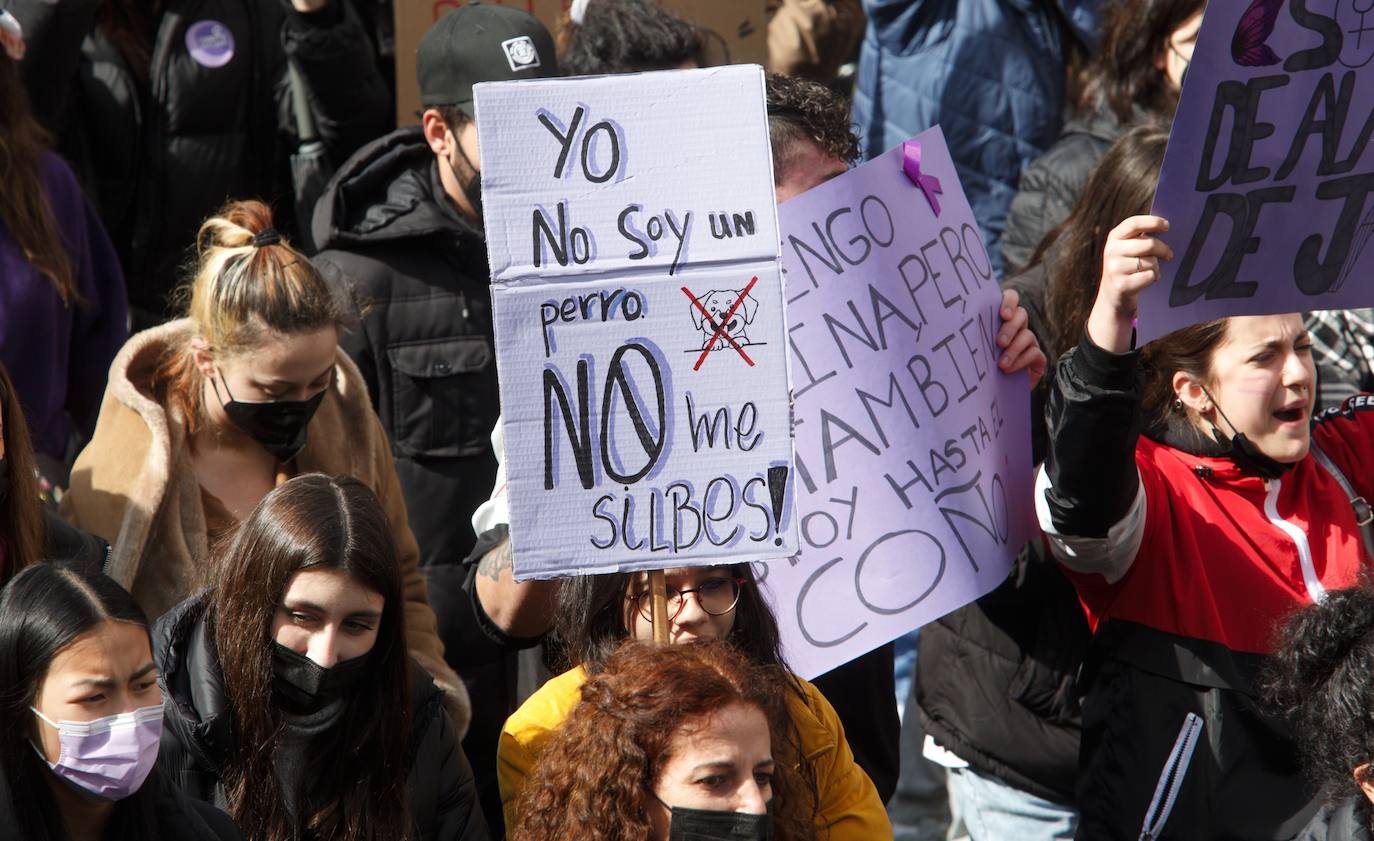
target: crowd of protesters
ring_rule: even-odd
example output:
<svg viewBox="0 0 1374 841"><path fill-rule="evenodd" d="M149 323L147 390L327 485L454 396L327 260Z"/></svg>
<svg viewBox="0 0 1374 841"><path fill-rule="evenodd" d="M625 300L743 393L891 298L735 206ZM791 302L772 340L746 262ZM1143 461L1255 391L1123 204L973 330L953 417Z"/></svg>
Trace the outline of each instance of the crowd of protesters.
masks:
<svg viewBox="0 0 1374 841"><path fill-rule="evenodd" d="M1135 347L1135 303L1173 257L1150 206L1206 3L1192 0L769 0L766 92L776 200L784 203L938 123L1002 280L1001 371L1030 373L1034 504L1040 528L999 588L921 629L914 670L890 642L808 682L789 669L776 619L751 563L665 569L668 644L655 641L649 572L514 580L473 85L483 82L709 67L716 36L649 0L572 0L553 31L514 4L467 3L437 19L412 55L396 54L392 0L0 0L0 837L22 841L487 841L547 841L1217 839L1369 841L1374 822L1374 530L1374 417L1352 396L1374 388L1374 310L1210 320ZM416 70L420 113L396 125L397 63ZM517 67L503 47L523 38L538 60Z"/></svg>

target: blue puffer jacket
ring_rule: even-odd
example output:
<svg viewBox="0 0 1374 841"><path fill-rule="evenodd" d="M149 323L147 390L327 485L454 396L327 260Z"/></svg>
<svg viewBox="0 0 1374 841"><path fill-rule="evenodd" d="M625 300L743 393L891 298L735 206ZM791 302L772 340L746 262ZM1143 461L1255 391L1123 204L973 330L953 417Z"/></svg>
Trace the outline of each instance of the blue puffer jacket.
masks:
<svg viewBox="0 0 1374 841"><path fill-rule="evenodd" d="M869 21L862 47L853 114L862 131L865 157L870 159L938 122L942 127L963 186L985 237L989 255L1000 270L1001 254L998 244L1021 170L1056 140L1063 117L1065 56L1073 39L1090 48L1096 43L1098 0L863 0Z"/></svg>

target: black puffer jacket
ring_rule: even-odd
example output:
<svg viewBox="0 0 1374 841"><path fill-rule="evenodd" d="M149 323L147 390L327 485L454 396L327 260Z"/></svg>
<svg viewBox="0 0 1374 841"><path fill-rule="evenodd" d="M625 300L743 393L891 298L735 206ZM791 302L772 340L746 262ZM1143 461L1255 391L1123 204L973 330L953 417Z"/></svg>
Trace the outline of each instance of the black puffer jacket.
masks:
<svg viewBox="0 0 1374 841"><path fill-rule="evenodd" d="M187 797L155 771L146 780L135 796L115 803L102 841L241 841L242 835L229 817L211 805ZM12 802L11 791L4 774L0 771L0 828L6 841L30 841L17 835L18 818L15 813L20 807ZM34 773L47 773L37 765ZM34 806L25 803L23 808L30 811Z"/></svg>
<svg viewBox="0 0 1374 841"><path fill-rule="evenodd" d="M284 0L165 0L150 32L144 33L152 50L145 78L98 20L96 4L80 0L57 15L50 0L10 0L42 66L65 76L29 77L32 98L47 112L49 102L64 103L64 114L44 114L59 133L60 146L92 194L123 262L131 304L141 319L167 311L167 297L200 222L229 199L259 197L275 203L275 217L283 231L293 228L289 158L297 144L287 73L288 59L300 70L319 135L335 164L343 161L359 146L386 131L390 123L389 96L369 36L350 0L332 0L322 11L300 15Z"/></svg>
<svg viewBox="0 0 1374 841"><path fill-rule="evenodd" d="M1109 147L1130 126L1124 126L1108 107L1078 117L1065 124L1058 141L1022 171L1017 192L1011 203L1001 241L1004 275L1008 277L1025 270L1044 235L1064 221L1076 203L1088 179Z"/></svg>
<svg viewBox="0 0 1374 841"><path fill-rule="evenodd" d="M337 174L316 209L313 231L322 251L314 260L329 281L351 294L359 307L360 324L341 338L341 344L359 366L390 441L423 566L459 565L476 542L469 516L491 493L497 467L489 439L499 412L487 254L482 232L459 215L441 188L435 158L418 127L401 129L364 147Z"/></svg>
<svg viewBox="0 0 1374 841"><path fill-rule="evenodd" d="M76 563L93 573L103 573L110 556L110 546L103 539L71 526L50 509L44 509L45 536L42 560L47 561L62 561Z"/></svg>
<svg viewBox="0 0 1374 841"><path fill-rule="evenodd" d="M1015 788L1057 803L1074 804L1082 716L1076 698L1074 676L1089 646L1090 631L1072 584L1043 553L1038 541L1025 547L1009 578L988 595L922 628L919 646L917 690L923 728L937 742L983 773L995 776ZM1045 261L1001 283L1004 289L1016 289L1029 317L1029 327L1043 345L1048 341L1045 298L1049 271ZM1045 450L1044 398L1046 389L1044 381L1032 399L1032 450L1037 463Z"/></svg>
<svg viewBox="0 0 1374 841"><path fill-rule="evenodd" d="M1370 805L1362 795L1346 799L1336 804L1324 806L1293 841L1370 841L1369 823Z"/></svg>
<svg viewBox="0 0 1374 841"><path fill-rule="evenodd" d="M190 797L224 807L225 802L219 774L226 757L235 749L231 713L214 644L205 620L206 603L204 594L188 599L159 619L154 628L154 651L166 704L163 738L158 760L158 770ZM413 761L407 784L417 841L488 841L488 830L478 804L470 767L442 703L443 694L419 665L412 664Z"/></svg>

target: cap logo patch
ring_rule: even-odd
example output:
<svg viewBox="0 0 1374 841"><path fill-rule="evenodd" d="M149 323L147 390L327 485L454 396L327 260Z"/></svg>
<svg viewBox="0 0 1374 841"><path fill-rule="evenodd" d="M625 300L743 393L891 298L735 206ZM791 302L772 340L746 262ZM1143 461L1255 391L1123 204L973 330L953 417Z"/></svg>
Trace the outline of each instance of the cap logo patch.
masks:
<svg viewBox="0 0 1374 841"><path fill-rule="evenodd" d="M501 44L513 72L540 67L541 62L537 50L530 36L519 36L505 41Z"/></svg>

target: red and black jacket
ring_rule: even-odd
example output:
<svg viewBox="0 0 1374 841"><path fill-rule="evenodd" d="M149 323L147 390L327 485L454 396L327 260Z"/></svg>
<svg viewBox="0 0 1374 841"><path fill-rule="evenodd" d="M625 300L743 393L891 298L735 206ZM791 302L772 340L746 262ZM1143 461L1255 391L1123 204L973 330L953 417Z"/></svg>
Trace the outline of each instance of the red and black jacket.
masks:
<svg viewBox="0 0 1374 841"><path fill-rule="evenodd" d="M1259 699L1258 681L1282 620L1326 591L1354 584L1364 559L1354 506L1338 479L1310 454L1276 480L1246 472L1184 421L1143 436L1138 353L1110 354L1085 339L1059 361L1055 383L1047 401L1048 457L1036 485L1036 511L1052 552L1074 581L1095 632L1092 654L1085 666L1084 732L1079 775L1080 838L1284 839L1297 834L1316 807L1286 725L1268 715ZM1312 438L1359 495L1374 497L1374 413L1364 413L1365 399L1356 397L1314 424Z"/></svg>

